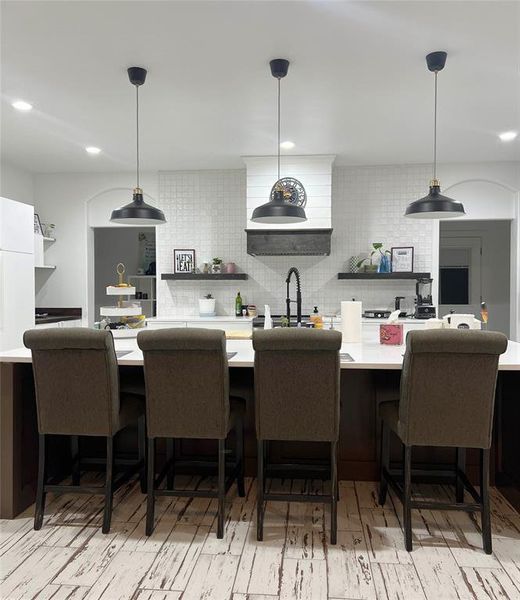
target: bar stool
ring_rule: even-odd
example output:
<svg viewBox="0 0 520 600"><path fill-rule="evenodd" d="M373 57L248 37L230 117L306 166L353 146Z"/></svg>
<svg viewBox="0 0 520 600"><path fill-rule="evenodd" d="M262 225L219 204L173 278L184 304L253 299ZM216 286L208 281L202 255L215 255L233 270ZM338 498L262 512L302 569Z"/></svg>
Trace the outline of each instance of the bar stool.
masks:
<svg viewBox="0 0 520 600"><path fill-rule="evenodd" d="M144 459L145 441L144 398L134 395L120 394L117 359L111 332L92 330L85 328L52 328L40 330L34 329L24 332L24 344L31 350L35 385L39 438L38 480L35 509L34 530L42 528L46 492L104 494L105 500L102 533L108 533L110 529L113 493L139 469L141 474L141 485L145 486ZM70 435L73 455L72 485L62 485L49 482L47 477L46 440L48 435ZM79 459L79 436L97 436L106 438L106 473L104 486L80 485L80 465L100 460ZM125 461L126 467L120 477L114 482L114 470L118 463L114 456L114 440L118 432L131 425L138 425L138 461Z"/></svg>
<svg viewBox="0 0 520 600"><path fill-rule="evenodd" d="M340 397L340 367L339 350L341 346L341 334L336 331L289 328L254 331L253 342L255 353L255 414L258 445L257 540L263 540L263 522L266 501L308 501L315 502L320 498L331 505L331 543L336 545L337 531L337 443L339 435ZM330 473L331 493L320 497L315 495L283 494L265 493L265 470L270 467L265 451L266 440L316 442L330 442L330 466L326 466L326 472Z"/></svg>
<svg viewBox="0 0 520 600"><path fill-rule="evenodd" d="M383 402L378 408L382 423L381 446L381 471L379 503L384 506L389 483L403 504L404 535L406 550L412 551L411 509L462 510L468 512L481 512L483 545L487 555L492 552L489 494L489 469L495 393L499 356L507 349L507 337L501 333L495 332L451 330L409 331L406 340L406 349L401 378L400 401ZM432 502L413 500L411 492L412 475L419 474L412 467L412 449L417 446L448 447L456 448L456 464L451 476L456 484L455 502ZM465 475L465 448L480 448L480 495ZM390 431L394 432L403 444L403 468L399 471L390 470ZM472 496L474 503L464 503L464 488Z"/></svg>
<svg viewBox="0 0 520 600"><path fill-rule="evenodd" d="M239 496L245 496L244 483L243 438L243 405L239 399L229 397L229 372L224 331L192 328L174 328L140 332L137 337L138 345L143 350L146 394L148 473L146 534L151 536L154 526L154 507L156 495L218 498L218 518L217 537L222 539L224 530L224 506L226 493L236 479ZM218 477L218 491L174 489L175 458L171 441L176 438L218 439L218 461L212 465L217 467ZM155 477L155 442L156 438L167 438L167 461L158 478ZM236 432L236 455L226 480L226 440L232 428ZM159 489L160 482L167 475L167 489ZM202 466L200 461L196 461L197 466Z"/></svg>

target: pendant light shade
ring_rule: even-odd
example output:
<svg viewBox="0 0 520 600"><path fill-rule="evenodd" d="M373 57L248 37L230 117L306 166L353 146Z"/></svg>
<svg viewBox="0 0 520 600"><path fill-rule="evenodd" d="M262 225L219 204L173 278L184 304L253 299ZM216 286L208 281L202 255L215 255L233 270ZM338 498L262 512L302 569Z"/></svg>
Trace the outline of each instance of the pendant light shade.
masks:
<svg viewBox="0 0 520 600"><path fill-rule="evenodd" d="M251 219L253 222L271 224L288 224L304 222L307 218L303 206L286 201L284 180L280 180L280 152L281 94L281 89L280 82L287 74L289 66L289 61L285 59L275 59L270 62L271 75L278 80L278 106L277 167L278 177L270 196L270 201L256 208L253 212ZM299 182L295 182L298 184L303 188Z"/></svg>
<svg viewBox="0 0 520 600"><path fill-rule="evenodd" d="M166 222L164 214L161 210L150 205L144 202L143 197L143 192L139 184L140 171L139 168L139 86L143 85L145 81L147 73L146 69L138 67L132 67L128 69L128 75L130 82L136 87L136 173L137 185L133 191L133 200L128 204L113 211L111 215L111 222L122 224L137 225L158 225Z"/></svg>
<svg viewBox="0 0 520 600"><path fill-rule="evenodd" d="M306 221L306 215L304 209L300 206L290 204L284 200L283 191L274 191L273 200L256 208L253 213L252 220L260 223L275 224L296 223Z"/></svg>
<svg viewBox="0 0 520 600"><path fill-rule="evenodd" d="M405 216L409 218L424 219L434 219L459 217L465 215L464 207L461 203L441 194L440 191L440 184L436 176L437 166L437 82L438 72L444 68L448 53L441 51L431 53L426 56L426 60L428 68L435 76L434 113L434 136L433 159L433 178L430 184L428 195L415 201L408 205L405 212Z"/></svg>

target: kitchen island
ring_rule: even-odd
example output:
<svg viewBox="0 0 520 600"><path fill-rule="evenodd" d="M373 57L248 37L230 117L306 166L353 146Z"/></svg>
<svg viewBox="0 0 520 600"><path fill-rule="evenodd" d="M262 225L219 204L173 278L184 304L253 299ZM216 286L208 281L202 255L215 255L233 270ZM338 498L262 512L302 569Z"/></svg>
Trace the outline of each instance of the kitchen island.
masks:
<svg viewBox="0 0 520 600"><path fill-rule="evenodd" d="M366 341L358 344L343 344L341 350L341 412L338 466L340 479L374 480L378 479L378 458L379 430L377 418L377 406L380 401L398 398L400 372L402 365L404 346L383 346L378 343ZM0 518L12 518L33 502L36 482L37 442L36 412L30 350L22 348L0 353L0 409L1 469ZM516 507L520 510L520 438L517 433L520 420L520 343L509 342L507 352L500 357L495 416L492 477L494 482ZM256 462L253 381L254 352L251 340L227 340L227 351L233 354L229 359L230 381L235 393L244 397L247 401L246 424L246 472L254 475ZM142 377L143 358L135 339L115 339L122 384L129 380L135 386ZM319 444L287 443L272 443L271 452L274 462L311 462L324 459L329 451ZM416 453L420 463L446 464L455 460L450 449L424 449ZM190 440L178 442L180 455L206 454L212 451L211 442ZM478 469L477 453L469 451L467 465L470 478L476 480ZM134 438L122 435L121 449L126 450ZM397 459L400 450L396 444L394 451Z"/></svg>

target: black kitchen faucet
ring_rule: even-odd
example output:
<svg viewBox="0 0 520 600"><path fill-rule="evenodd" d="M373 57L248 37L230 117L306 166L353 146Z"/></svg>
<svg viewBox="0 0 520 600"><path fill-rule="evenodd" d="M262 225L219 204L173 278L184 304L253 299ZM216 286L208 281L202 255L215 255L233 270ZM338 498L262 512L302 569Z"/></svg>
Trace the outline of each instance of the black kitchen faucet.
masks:
<svg viewBox="0 0 520 600"><path fill-rule="evenodd" d="M286 304L287 310L286 308L288 323L289 328L291 324L290 317L291 319L291 303L296 302L297 306L297 327L301 327L302 319L302 307L301 286L300 275L298 269L294 267L291 267L288 272L286 280L287 288ZM296 280L296 301L290 299L289 293L289 289L291 277L294 273Z"/></svg>

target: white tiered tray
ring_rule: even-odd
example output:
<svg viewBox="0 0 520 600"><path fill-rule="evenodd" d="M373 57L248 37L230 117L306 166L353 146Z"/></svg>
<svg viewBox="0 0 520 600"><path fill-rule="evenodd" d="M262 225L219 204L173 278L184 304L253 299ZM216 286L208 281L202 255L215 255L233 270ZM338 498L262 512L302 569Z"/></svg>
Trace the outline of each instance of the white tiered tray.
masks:
<svg viewBox="0 0 520 600"><path fill-rule="evenodd" d="M132 286L133 287L106 286L106 294L109 295L122 296L135 295L136 291L136 288Z"/></svg>
<svg viewBox="0 0 520 600"><path fill-rule="evenodd" d="M115 306L101 306L100 309L100 316L138 316L142 314L142 310L141 306L125 306L121 307Z"/></svg>

